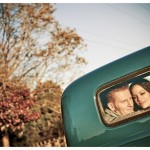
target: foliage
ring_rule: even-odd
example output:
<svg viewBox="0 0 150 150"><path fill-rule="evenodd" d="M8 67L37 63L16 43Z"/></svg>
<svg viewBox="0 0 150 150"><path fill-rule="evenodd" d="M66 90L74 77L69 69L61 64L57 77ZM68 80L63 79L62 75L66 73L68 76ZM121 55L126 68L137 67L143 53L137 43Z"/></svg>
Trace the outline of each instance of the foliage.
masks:
<svg viewBox="0 0 150 150"><path fill-rule="evenodd" d="M0 131L1 135L6 132L9 134L15 134L19 137L21 137L23 133L24 129L24 125L28 122L30 122L38 119L40 116L39 112L35 111L33 113L34 104L35 106L34 97L33 99L30 95L30 90L25 87L26 86L16 85L11 82L7 83L3 82L0 81Z"/></svg>
<svg viewBox="0 0 150 150"><path fill-rule="evenodd" d="M16 77L25 81L31 81L35 80L38 81L42 79L55 79L55 82L59 82L65 74L68 69L71 73L71 70L77 69L76 67L80 66L86 63L84 58L80 57L77 52L81 51L79 48L83 47L83 39L77 34L75 30L68 28L62 28L57 21L53 16L55 9L53 5L48 3L40 4L17 4L12 4L0 4L0 58L1 56L0 65L0 73L5 75L5 77L10 78ZM44 45L43 43L42 36L47 37Z"/></svg>
<svg viewBox="0 0 150 150"><path fill-rule="evenodd" d="M65 141L62 123L61 115L60 104L62 92L60 86L57 85L51 81L48 81L44 83L39 83L35 91L33 91L33 96L35 97L36 101L36 110L40 112L41 116L37 121L29 122L25 128L24 136L20 139L15 138L11 138L11 139L12 146L65 146Z"/></svg>
<svg viewBox="0 0 150 150"><path fill-rule="evenodd" d="M61 112L60 108L62 90L56 83L66 82L65 77L69 80L73 80L79 74L81 66L86 64L86 61L79 54L85 45L83 39L78 35L74 29L66 28L62 28L61 26L53 16L55 10L54 5L46 3L40 4L9 3L5 4L0 4L0 78L0 126L1 132L8 131L11 138L10 139L11 146L33 146L41 142L50 141L51 146L57 145L64 146L64 134L62 128ZM29 83L29 88L36 82L37 86L36 90L31 94L29 89L26 88L27 86L20 81ZM45 41L43 41L43 37L47 37ZM63 145L59 145L59 139ZM21 138L22 132L24 130L24 134ZM41 81L48 81L42 84ZM68 77L68 72L70 73Z"/></svg>

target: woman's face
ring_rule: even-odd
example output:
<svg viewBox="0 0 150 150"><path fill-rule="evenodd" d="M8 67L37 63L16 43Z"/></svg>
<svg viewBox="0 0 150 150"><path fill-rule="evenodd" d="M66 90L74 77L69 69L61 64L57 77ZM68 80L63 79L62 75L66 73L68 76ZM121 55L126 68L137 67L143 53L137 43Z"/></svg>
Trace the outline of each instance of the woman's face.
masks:
<svg viewBox="0 0 150 150"><path fill-rule="evenodd" d="M131 90L133 98L137 105L143 108L143 109L149 107L150 107L150 93L144 89L144 88L139 85L134 85L132 88L132 92Z"/></svg>

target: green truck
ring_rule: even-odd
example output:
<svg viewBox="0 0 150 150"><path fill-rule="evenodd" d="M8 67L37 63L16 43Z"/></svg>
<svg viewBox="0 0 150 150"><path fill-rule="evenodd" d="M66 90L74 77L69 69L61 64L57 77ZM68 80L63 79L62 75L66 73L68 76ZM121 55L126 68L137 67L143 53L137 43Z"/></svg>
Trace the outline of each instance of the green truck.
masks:
<svg viewBox="0 0 150 150"><path fill-rule="evenodd" d="M66 138L67 146L72 147L98 147L129 146L127 147L134 146L150 146L150 112L149 108L141 111L137 113L133 113L115 121L107 122L104 117L105 115L105 109L107 105L106 97L104 96L109 89L122 84L127 83L130 85L132 82L141 78L145 78L150 81L150 47L146 47L133 53L119 59L103 66L81 77L69 85L65 90L62 96L61 106L64 129Z"/></svg>

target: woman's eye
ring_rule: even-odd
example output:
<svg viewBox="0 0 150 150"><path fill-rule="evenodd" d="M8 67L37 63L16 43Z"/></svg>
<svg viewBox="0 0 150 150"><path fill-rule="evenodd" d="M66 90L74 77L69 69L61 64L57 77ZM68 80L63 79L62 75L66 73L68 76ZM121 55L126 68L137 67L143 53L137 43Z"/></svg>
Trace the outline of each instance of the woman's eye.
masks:
<svg viewBox="0 0 150 150"><path fill-rule="evenodd" d="M146 94L144 93L146 92L143 92L139 94L143 95Z"/></svg>

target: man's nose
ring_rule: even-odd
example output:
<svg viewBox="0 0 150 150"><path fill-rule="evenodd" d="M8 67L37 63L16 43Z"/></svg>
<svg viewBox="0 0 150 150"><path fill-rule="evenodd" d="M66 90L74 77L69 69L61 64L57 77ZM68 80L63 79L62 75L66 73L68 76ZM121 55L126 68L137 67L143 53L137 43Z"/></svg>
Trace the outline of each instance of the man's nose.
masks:
<svg viewBox="0 0 150 150"><path fill-rule="evenodd" d="M128 100L128 104L129 106L133 106L133 101L132 100Z"/></svg>

